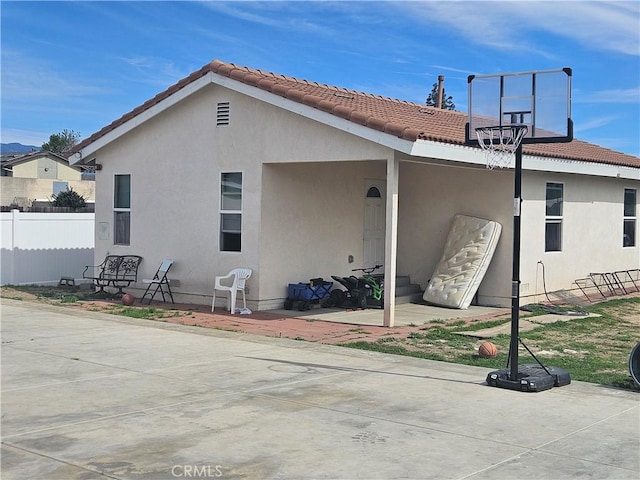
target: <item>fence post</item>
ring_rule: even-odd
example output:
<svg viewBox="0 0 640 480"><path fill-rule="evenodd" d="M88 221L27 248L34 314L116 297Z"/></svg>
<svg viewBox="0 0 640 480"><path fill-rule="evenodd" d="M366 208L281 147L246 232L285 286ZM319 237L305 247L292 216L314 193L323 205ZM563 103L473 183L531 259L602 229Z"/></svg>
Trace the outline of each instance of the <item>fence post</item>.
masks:
<svg viewBox="0 0 640 480"><path fill-rule="evenodd" d="M11 228L11 252L10 256L11 258L10 281L11 285L16 283L16 275L18 259L17 258L16 245L18 242L18 231L20 219L20 210L16 209L11 210L12 215Z"/></svg>

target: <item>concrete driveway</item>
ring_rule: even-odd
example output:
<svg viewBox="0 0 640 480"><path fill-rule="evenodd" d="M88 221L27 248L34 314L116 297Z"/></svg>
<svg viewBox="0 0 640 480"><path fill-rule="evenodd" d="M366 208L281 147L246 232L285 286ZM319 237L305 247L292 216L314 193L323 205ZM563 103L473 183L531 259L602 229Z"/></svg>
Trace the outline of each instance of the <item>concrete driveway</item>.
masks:
<svg viewBox="0 0 640 480"><path fill-rule="evenodd" d="M516 392L485 386L486 369L354 350L339 347L133 319L9 300L2 300L2 479L173 479L177 478L272 479L635 479L640 478L640 394L580 382L539 393Z"/></svg>

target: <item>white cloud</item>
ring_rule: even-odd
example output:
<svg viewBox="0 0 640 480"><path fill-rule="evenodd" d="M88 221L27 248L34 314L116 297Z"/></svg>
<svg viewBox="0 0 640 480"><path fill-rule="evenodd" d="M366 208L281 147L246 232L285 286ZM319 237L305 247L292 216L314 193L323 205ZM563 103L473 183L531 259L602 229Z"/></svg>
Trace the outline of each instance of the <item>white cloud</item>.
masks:
<svg viewBox="0 0 640 480"><path fill-rule="evenodd" d="M135 75L128 71L126 80L157 86L166 87L189 75L192 71L187 71L177 68L173 62L160 58L148 56L140 56L136 57L118 57L116 58L135 70Z"/></svg>
<svg viewBox="0 0 640 480"><path fill-rule="evenodd" d="M310 7L306 2L282 2L278 1L268 2L222 2L204 1L199 3L210 10L247 22L274 28L301 31L313 34L335 35L337 33L333 28L322 26L311 18L303 18Z"/></svg>
<svg viewBox="0 0 640 480"><path fill-rule="evenodd" d="M21 99L58 99L68 97L92 96L105 93L110 90L102 86L86 84L70 73L65 73L57 71L56 65L50 62L28 57L16 51L3 52L2 57L3 66L2 71L2 92L3 100L13 101Z"/></svg>
<svg viewBox="0 0 640 480"><path fill-rule="evenodd" d="M520 50L553 58L553 50L541 50L532 34L545 32L571 39L588 48L601 51L611 51L636 56L640 56L640 2L559 1L438 1L434 2L401 2L391 4L409 12L411 16L433 25L446 24L474 43L500 50Z"/></svg>
<svg viewBox="0 0 640 480"><path fill-rule="evenodd" d="M638 151L638 143L627 136L622 135L620 136L601 136L596 134L594 135L590 135L585 140L591 143L602 146L618 152L621 152L640 157L640 151Z"/></svg>
<svg viewBox="0 0 640 480"><path fill-rule="evenodd" d="M575 95L574 101L577 103L589 103L626 104L640 104L640 87L634 87L636 88L622 89L613 89L597 91L579 95Z"/></svg>
<svg viewBox="0 0 640 480"><path fill-rule="evenodd" d="M541 29L547 29L558 35L571 38L588 47L597 50L606 50L636 56L640 56L640 2L598 2L594 1L568 2L542 2L531 18L534 26Z"/></svg>
<svg viewBox="0 0 640 480"><path fill-rule="evenodd" d="M474 74L477 72L457 68L440 65L431 65L429 66L438 70L442 70L460 73L466 74L467 75Z"/></svg>
<svg viewBox="0 0 640 480"><path fill-rule="evenodd" d="M120 57L124 62L129 65L138 68L154 68L156 62L150 57Z"/></svg>
<svg viewBox="0 0 640 480"><path fill-rule="evenodd" d="M619 116L615 115L607 115L599 117L589 119L589 120L577 122L574 125L574 132L579 133L595 129L614 123L619 120Z"/></svg>
<svg viewBox="0 0 640 480"><path fill-rule="evenodd" d="M222 2L202 1L200 4L210 10L248 22L273 27L282 27L284 23L280 20L271 18L266 15L258 13L253 13L248 10L252 7L260 6L260 3L254 4L247 2L240 2L236 3ZM236 4L241 7L237 9Z"/></svg>
<svg viewBox="0 0 640 480"><path fill-rule="evenodd" d="M51 133L18 129L8 129L2 128L1 133L1 143L20 143L24 145L33 145L39 147L48 140Z"/></svg>

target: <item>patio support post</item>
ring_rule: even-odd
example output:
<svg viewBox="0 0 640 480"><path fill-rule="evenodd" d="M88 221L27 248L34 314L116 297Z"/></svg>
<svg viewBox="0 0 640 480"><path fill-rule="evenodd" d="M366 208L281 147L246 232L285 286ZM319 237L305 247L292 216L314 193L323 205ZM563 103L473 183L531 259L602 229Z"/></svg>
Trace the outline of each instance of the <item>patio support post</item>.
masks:
<svg viewBox="0 0 640 480"><path fill-rule="evenodd" d="M390 327L394 327L395 313L395 301L396 279L397 257L397 241L399 174L399 160L394 157L387 159L386 200L386 215L387 219L386 223L384 281L384 313L383 326Z"/></svg>

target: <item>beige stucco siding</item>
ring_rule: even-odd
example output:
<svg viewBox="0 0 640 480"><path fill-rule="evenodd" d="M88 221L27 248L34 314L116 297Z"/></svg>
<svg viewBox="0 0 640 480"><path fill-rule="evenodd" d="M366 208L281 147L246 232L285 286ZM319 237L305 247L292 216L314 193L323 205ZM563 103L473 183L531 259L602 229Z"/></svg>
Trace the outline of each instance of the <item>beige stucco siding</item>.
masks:
<svg viewBox="0 0 640 480"><path fill-rule="evenodd" d="M348 276L353 268L363 268L363 233L365 190L365 180L369 178L385 179L387 165L382 161L363 161L359 162L329 162L325 163L264 165L263 182L264 187L261 248L261 278L260 289L262 298L266 300L275 299L281 305L288 283L307 282L310 278L321 277L331 282L331 275ZM353 262L349 263L349 256L353 256Z"/></svg>
<svg viewBox="0 0 640 480"><path fill-rule="evenodd" d="M609 272L620 270L640 268L640 247L623 247L623 216L624 188L640 189L640 182L599 177L538 172L525 172L523 179L523 204L521 277L523 281L523 295L544 294L541 261L544 265L547 291L569 288L575 279L585 277L592 272ZM562 231L562 252L545 252L544 238L546 182L562 183L564 196ZM637 221L636 230L636 245L640 244ZM640 204L636 210L640 214Z"/></svg>
<svg viewBox="0 0 640 480"><path fill-rule="evenodd" d="M53 179L65 181L77 181L81 180L81 172L78 170L53 159L45 157L39 157L32 160L17 164L12 167L12 176L15 178L34 178Z"/></svg>
<svg viewBox="0 0 640 480"><path fill-rule="evenodd" d="M454 168L406 162L401 162L398 232L398 273L410 275L411 279L425 288L442 254L453 218L458 213L500 222L503 228L496 252L479 290L480 301L495 304L505 303L499 298L508 296L510 291L511 245L513 211L512 207L513 201L512 174L501 171L491 171L481 168Z"/></svg>
<svg viewBox="0 0 640 480"><path fill-rule="evenodd" d="M624 188L640 188L640 182L589 176L534 172L524 172L523 177L520 274L522 304L544 300L543 265L547 291L577 288L573 281L592 272L606 272L640 268L640 247L622 247ZM401 166L398 232L398 272L409 275L424 288L441 255L453 216L460 213L498 221L503 227L501 238L490 267L478 291L479 304L509 306L511 290L513 238L513 172L507 171L442 167L403 162ZM547 182L555 182L564 184L563 243L562 252L545 252L545 204ZM640 240L636 232L637 245Z"/></svg>
<svg viewBox="0 0 640 480"><path fill-rule="evenodd" d="M38 164L37 160L32 160L34 161L25 162L21 164L14 165L12 168L12 176L18 178L38 178Z"/></svg>
<svg viewBox="0 0 640 480"><path fill-rule="evenodd" d="M163 258L173 258L175 262L169 277L181 280L175 288L176 292L189 291L197 302L198 295L207 295L213 286L213 276L226 267L214 261L217 250L217 217L219 186L219 170L215 164L214 138L215 134L214 124L215 106L208 103L207 95L203 92L193 95L164 113L155 117L108 145L97 153L96 162L102 165L102 170L96 172L96 260L101 261L106 254L137 254L143 257L139 278L151 278ZM113 233L114 177L118 174L131 174L131 242L129 246L113 245Z"/></svg>
<svg viewBox="0 0 640 480"><path fill-rule="evenodd" d="M97 173L96 221L97 225L96 259L101 260L108 253L131 253L143 256L142 277L152 275L162 259L168 257L176 259L170 275L181 282L175 288L179 298L190 301L210 301L214 278L238 266L248 266L255 271L249 282L248 298L255 309L258 299L267 301L275 295L282 297L287 282L298 280L282 273L283 265L268 244L287 246L287 230L283 231L261 247L260 238L267 238L260 224L272 233L280 230L281 222L273 219L281 213L282 206L315 189L314 200L330 197L334 208L342 209L353 189L349 182L341 178L343 169L333 171L317 164L306 167L291 165L294 175L280 179L267 172L263 186L263 163L293 162L297 164L330 158L337 161L379 159L392 154L389 150L296 115L219 87L210 86L192 95L98 151L96 161L103 166ZM220 173L240 170L243 174L242 253L219 252ZM115 174L131 174L131 246L113 246L113 179ZM331 215L310 216L303 208L295 223L297 230L330 231L335 221ZM230 126L216 127L216 107L218 102L230 102ZM329 193L340 181L344 184L344 192ZM354 229L362 229L361 207ZM347 170L349 180L360 167L356 165ZM371 171L369 167L357 174L358 178ZM266 207L265 214L260 213L262 201ZM326 273L341 273L327 267ZM384 162L376 170L384 173ZM309 245L297 247L309 251ZM357 247L349 245L350 254Z"/></svg>

